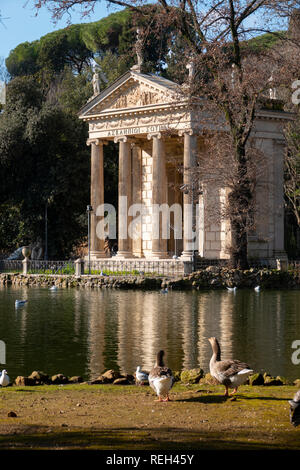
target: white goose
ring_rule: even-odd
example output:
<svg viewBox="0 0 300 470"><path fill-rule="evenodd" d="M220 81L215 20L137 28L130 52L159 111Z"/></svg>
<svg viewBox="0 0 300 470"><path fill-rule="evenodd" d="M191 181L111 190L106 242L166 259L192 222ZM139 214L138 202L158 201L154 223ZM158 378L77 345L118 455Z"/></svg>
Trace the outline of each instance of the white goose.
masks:
<svg viewBox="0 0 300 470"><path fill-rule="evenodd" d="M227 360L221 360L221 350L218 341L214 336L208 339L212 347L213 353L210 362L210 374L225 386L225 396L228 396L228 389L233 387L234 391L230 394L233 394L237 392L238 387L246 382L249 375L253 374L253 370L247 364L240 361L231 359Z"/></svg>
<svg viewBox="0 0 300 470"><path fill-rule="evenodd" d="M170 401L169 395L169 391L172 387L175 380L172 373L171 369L165 366L163 362L164 351L160 350L157 354L156 362L149 374L149 384L156 393L158 397L157 401L161 402L162 401Z"/></svg>
<svg viewBox="0 0 300 470"><path fill-rule="evenodd" d="M0 379L0 383L1 387L5 387L9 385L10 381L10 379L8 375L7 376L7 372L6 370L2 370L1 376Z"/></svg>
<svg viewBox="0 0 300 470"><path fill-rule="evenodd" d="M300 390L298 390L292 400L289 400L290 408L290 421L296 428L299 424L300 426Z"/></svg>
<svg viewBox="0 0 300 470"><path fill-rule="evenodd" d="M142 371L140 366L138 366L136 370L136 380L137 384L142 385L149 382L148 375L148 373L144 371Z"/></svg>

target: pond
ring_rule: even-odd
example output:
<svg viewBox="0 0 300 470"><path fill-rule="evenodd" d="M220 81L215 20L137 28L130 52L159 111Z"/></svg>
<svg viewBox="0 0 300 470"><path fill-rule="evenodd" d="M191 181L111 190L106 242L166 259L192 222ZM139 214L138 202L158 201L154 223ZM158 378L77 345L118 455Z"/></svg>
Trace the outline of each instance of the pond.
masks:
<svg viewBox="0 0 300 470"><path fill-rule="evenodd" d="M267 371L273 375L282 375L292 380L300 377L300 365L293 364L291 357L293 352L292 343L300 338L300 291L271 291L237 290L235 294L227 291L181 292L171 291L167 293L135 291L58 289L55 293L46 288L25 288L1 287L0 292L0 339L6 343L6 368L12 380L19 375L28 375L34 370L41 370L49 374L81 375L86 380L94 379L106 369L114 368L123 373L133 373L138 365L150 369L160 348L166 350L166 363L174 370L202 367L208 373L211 348L207 339L211 336L217 336L221 345L223 358L236 358L249 363L255 371ZM28 299L24 307L15 308L15 299Z"/></svg>

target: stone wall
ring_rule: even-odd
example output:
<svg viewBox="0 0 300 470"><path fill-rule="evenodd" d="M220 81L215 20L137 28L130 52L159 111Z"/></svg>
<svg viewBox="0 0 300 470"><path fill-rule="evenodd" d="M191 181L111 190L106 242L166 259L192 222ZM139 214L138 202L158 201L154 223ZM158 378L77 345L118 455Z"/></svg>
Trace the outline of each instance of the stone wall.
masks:
<svg viewBox="0 0 300 470"><path fill-rule="evenodd" d="M130 289L158 290L167 288L177 290L193 289L197 290L218 289L226 289L226 287L232 287L253 289L255 286L259 285L261 289L300 289L300 270L283 271L266 269L256 269L254 268L244 271L215 266L210 266L204 269L185 276L171 277L151 277L141 275L137 276L92 276L85 275L81 276L65 275L44 275L0 274L0 286L7 286L50 287L55 285L59 288L107 288Z"/></svg>

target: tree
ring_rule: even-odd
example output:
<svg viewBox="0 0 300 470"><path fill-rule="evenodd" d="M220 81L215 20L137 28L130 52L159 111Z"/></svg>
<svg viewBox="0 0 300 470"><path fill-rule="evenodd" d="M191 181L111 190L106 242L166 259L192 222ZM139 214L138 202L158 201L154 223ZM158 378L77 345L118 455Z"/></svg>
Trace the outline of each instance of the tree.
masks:
<svg viewBox="0 0 300 470"><path fill-rule="evenodd" d="M285 20L298 4L298 0L211 0L205 3L198 0L158 0L156 10L150 9L152 16L148 15L148 22L153 21L153 14L157 25L162 25L178 32L182 45L180 62L183 69L187 62L193 59L195 74L186 93L193 103L193 98L203 96L215 126L223 122L222 128L227 128L227 147L234 158L235 163L232 169L232 186L227 198L232 240L231 259L233 266L244 268L248 266L247 257L247 236L253 196L253 189L249 171L251 156L249 141L258 109L266 105L260 97L270 89L270 76L274 89L282 84L284 76L288 80L283 41L290 40L280 32L286 28ZM54 19L58 19L65 13L69 13L74 6L80 6L84 15L91 13L97 0L35 0L36 9L46 6L51 10ZM262 33L268 33L277 38L276 47L253 52L247 45L247 39ZM109 4L121 6L129 8L144 19L147 14L142 7L144 2L136 0L107 0ZM293 72L292 67L288 67L288 72Z"/></svg>
<svg viewBox="0 0 300 470"><path fill-rule="evenodd" d="M74 243L82 238L85 228L79 222L89 200L89 190L87 181L89 177L89 151L86 147L86 126L72 114L64 112L61 108L48 103L39 84L31 77L19 77L8 84L7 101L5 110L0 119L0 194L2 219L10 206L16 215L17 229L10 234L2 228L0 234L4 237L0 242L1 246L11 247L12 241L19 244L35 242L38 237L44 240L45 208L48 204L49 230L49 251L53 258L68 256Z"/></svg>

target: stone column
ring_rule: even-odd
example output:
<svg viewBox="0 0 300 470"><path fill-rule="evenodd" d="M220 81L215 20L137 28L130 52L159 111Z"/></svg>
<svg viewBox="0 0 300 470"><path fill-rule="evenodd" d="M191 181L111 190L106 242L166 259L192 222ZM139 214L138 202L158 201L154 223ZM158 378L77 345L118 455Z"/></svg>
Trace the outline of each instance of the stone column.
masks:
<svg viewBox="0 0 300 470"><path fill-rule="evenodd" d="M115 137L114 142L119 144L119 173L118 196L119 200L118 215L118 249L117 258L133 258L132 249L132 241L128 234L128 227L129 223L128 210L132 203L131 178L131 145L126 136L121 137Z"/></svg>
<svg viewBox="0 0 300 470"><path fill-rule="evenodd" d="M132 144L132 167L132 204L142 204L142 151L141 146L138 141ZM135 225L135 236L137 238L132 240L132 251L134 255L138 257L142 257L142 216L140 213L140 223ZM134 218L139 217L136 214Z"/></svg>
<svg viewBox="0 0 300 470"><path fill-rule="evenodd" d="M198 199L198 185L193 170L196 166L197 138L191 129L187 129L179 131L179 136L184 136L184 149L183 164L184 168L183 183L186 187L183 191L183 251L181 257L184 260L191 261L193 258L193 247L195 251L197 248L196 242L193 243L192 237L193 227L196 223L196 206Z"/></svg>
<svg viewBox="0 0 300 470"><path fill-rule="evenodd" d="M285 142L278 139L273 142L274 185L274 252L274 256L276 260L287 261L287 255L284 248L284 164Z"/></svg>
<svg viewBox="0 0 300 470"><path fill-rule="evenodd" d="M98 220L96 214L98 206L104 204L104 178L103 155L103 142L99 139L87 139L87 145L91 145L91 205L93 209L90 216L90 234L91 238L90 242L91 252L91 257L97 258L106 257L104 250L104 239L98 237L96 232Z"/></svg>
<svg viewBox="0 0 300 470"><path fill-rule="evenodd" d="M165 161L165 153L164 144L161 133L151 133L147 135L148 140L153 139L152 144L152 157L153 161L152 176L152 257L159 259L166 258L168 257L167 248L167 238L163 238L163 232L167 233L166 227L163 228L163 218L161 212L157 213L158 205L166 204L167 198L167 187Z"/></svg>

